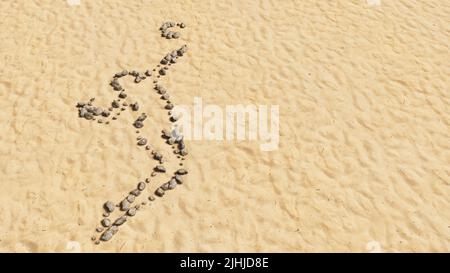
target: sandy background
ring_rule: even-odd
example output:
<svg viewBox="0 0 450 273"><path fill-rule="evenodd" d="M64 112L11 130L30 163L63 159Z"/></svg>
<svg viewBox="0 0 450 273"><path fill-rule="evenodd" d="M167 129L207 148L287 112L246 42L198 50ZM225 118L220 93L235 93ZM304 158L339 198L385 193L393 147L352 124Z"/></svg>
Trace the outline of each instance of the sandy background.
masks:
<svg viewBox="0 0 450 273"><path fill-rule="evenodd" d="M370 6L365 0L343 1L314 0L296 1L158 1L81 0L80 6L71 6L64 0L9 0L0 2L0 251L149 251L253 251L259 252L342 251L450 251L450 102L449 25L450 5L448 1L382 0L380 6ZM122 69L144 69L154 66L166 53L187 42L191 49L164 81L178 103L192 104L195 95L205 102L224 106L230 103L280 105L280 148L272 152L261 152L257 142L188 141L190 157L186 167L190 172L185 184L153 203L124 225L111 241L95 246L90 239L102 215L101 205L107 200L119 201L136 183L149 175L148 157L135 146L135 133L129 127L131 117L127 116L108 127L78 118L74 103L94 97L107 104L114 96L108 83L112 75ZM142 101L154 118L146 132L155 134L151 144L162 145L156 134L164 124L156 109L158 103L145 92L149 85L133 86L133 94ZM188 26L178 41L161 39L158 27L166 20L184 21Z"/></svg>

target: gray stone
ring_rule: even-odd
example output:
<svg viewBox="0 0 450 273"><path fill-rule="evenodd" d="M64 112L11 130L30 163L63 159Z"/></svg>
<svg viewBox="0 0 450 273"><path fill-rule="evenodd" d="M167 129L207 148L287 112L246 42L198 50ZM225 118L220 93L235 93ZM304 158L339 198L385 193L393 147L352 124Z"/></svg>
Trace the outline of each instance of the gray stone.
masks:
<svg viewBox="0 0 450 273"><path fill-rule="evenodd" d="M141 139L136 143L140 146L145 146L147 143L147 139L145 138L143 138Z"/></svg>
<svg viewBox="0 0 450 273"><path fill-rule="evenodd" d="M168 182L168 186L169 190L171 190L175 189L177 185L177 181L173 178Z"/></svg>
<svg viewBox="0 0 450 273"><path fill-rule="evenodd" d="M139 129L143 127L144 126L142 121L136 120L133 125L136 126L134 127Z"/></svg>
<svg viewBox="0 0 450 273"><path fill-rule="evenodd" d="M101 224L105 227L109 227L111 226L111 222L108 218L104 218L101 222Z"/></svg>
<svg viewBox="0 0 450 273"><path fill-rule="evenodd" d="M138 111L139 110L139 106L138 102L134 102L136 103L133 103L130 105L132 110L134 111Z"/></svg>
<svg viewBox="0 0 450 273"><path fill-rule="evenodd" d="M183 175L185 175L189 172L187 170L183 169L178 169L176 172L176 174Z"/></svg>
<svg viewBox="0 0 450 273"><path fill-rule="evenodd" d="M137 186L137 189L141 191L143 191L145 189L146 185L144 182L139 182Z"/></svg>
<svg viewBox="0 0 450 273"><path fill-rule="evenodd" d="M135 197L137 196L131 194L127 196L126 199L129 203L133 203L135 201Z"/></svg>
<svg viewBox="0 0 450 273"><path fill-rule="evenodd" d="M114 100L111 105L112 105L113 108L119 108L120 107L120 103L116 100Z"/></svg>
<svg viewBox="0 0 450 273"><path fill-rule="evenodd" d="M183 184L183 180L182 176L177 174L177 175L174 176L174 178L178 184Z"/></svg>
<svg viewBox="0 0 450 273"><path fill-rule="evenodd" d="M101 234L100 240L105 241L109 241L113 236L114 235L112 231L110 230L105 231L102 235Z"/></svg>
<svg viewBox="0 0 450 273"><path fill-rule="evenodd" d="M115 207L114 203L110 201L107 201L104 205L104 210L105 208L106 212L110 213L114 211Z"/></svg>
<svg viewBox="0 0 450 273"><path fill-rule="evenodd" d="M128 215L132 217L133 216L135 216L137 210L135 209L137 208L130 208L127 212Z"/></svg>
<svg viewBox="0 0 450 273"><path fill-rule="evenodd" d="M158 172L162 172L165 173L166 171L165 167L162 165L158 165L153 169Z"/></svg>
<svg viewBox="0 0 450 273"><path fill-rule="evenodd" d="M126 200L124 200L120 203L120 207L122 211L125 211L129 209L130 205L129 201L125 199Z"/></svg>
<svg viewBox="0 0 450 273"><path fill-rule="evenodd" d="M135 189L133 190L129 193L135 196L139 196L141 193L142 192L137 189Z"/></svg>
<svg viewBox="0 0 450 273"><path fill-rule="evenodd" d="M158 188L155 192L155 196L156 195L160 197L164 196L165 193L163 189L162 188Z"/></svg>
<svg viewBox="0 0 450 273"><path fill-rule="evenodd" d="M117 219L116 220L114 223L115 226L119 226L126 222L127 218L124 214L123 216L122 216Z"/></svg>

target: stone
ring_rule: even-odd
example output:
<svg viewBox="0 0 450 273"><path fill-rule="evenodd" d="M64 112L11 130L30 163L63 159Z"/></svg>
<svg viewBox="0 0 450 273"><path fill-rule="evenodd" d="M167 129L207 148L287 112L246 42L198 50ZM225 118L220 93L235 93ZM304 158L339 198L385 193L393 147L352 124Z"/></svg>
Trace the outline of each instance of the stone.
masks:
<svg viewBox="0 0 450 273"><path fill-rule="evenodd" d="M158 165L153 169L157 172L161 172L165 173L166 171L165 167L162 165Z"/></svg>
<svg viewBox="0 0 450 273"><path fill-rule="evenodd" d="M107 201L104 205L104 210L105 208L106 212L110 213L114 211L115 206L113 202L109 201Z"/></svg>
<svg viewBox="0 0 450 273"><path fill-rule="evenodd" d="M131 194L127 196L126 199L129 203L133 203L135 200L135 198L136 196L132 194Z"/></svg>
<svg viewBox="0 0 450 273"><path fill-rule="evenodd" d="M150 70L146 70L145 73L146 76L150 77L152 74Z"/></svg>
<svg viewBox="0 0 450 273"><path fill-rule="evenodd" d="M149 196L148 199L150 201L154 201L155 200L154 196Z"/></svg>
<svg viewBox="0 0 450 273"><path fill-rule="evenodd" d="M119 226L126 222L127 218L124 214L123 216L122 216L117 219L116 220L114 223L115 226Z"/></svg>
<svg viewBox="0 0 450 273"><path fill-rule="evenodd" d="M88 120L92 120L94 117L92 113L88 112L84 113L84 118Z"/></svg>
<svg viewBox="0 0 450 273"><path fill-rule="evenodd" d="M167 105L166 103L165 109L170 110L172 110L174 107L174 105L170 103L168 103Z"/></svg>
<svg viewBox="0 0 450 273"><path fill-rule="evenodd" d="M169 100L170 96L168 93L163 94L161 97L163 100Z"/></svg>
<svg viewBox="0 0 450 273"><path fill-rule="evenodd" d="M127 96L128 95L124 92L122 92L119 94L119 98L125 99Z"/></svg>
<svg viewBox="0 0 450 273"><path fill-rule="evenodd" d="M183 175L185 175L189 172L187 170L183 169L178 169L176 172L176 174Z"/></svg>
<svg viewBox="0 0 450 273"><path fill-rule="evenodd" d="M96 230L97 232L101 232L105 229L102 227L97 227Z"/></svg>
<svg viewBox="0 0 450 273"><path fill-rule="evenodd" d="M174 178L178 184L183 184L183 180L182 176L177 174L177 175L174 176Z"/></svg>
<svg viewBox="0 0 450 273"><path fill-rule="evenodd" d="M162 76L166 75L166 70L162 69L160 69L159 72L160 75Z"/></svg>
<svg viewBox="0 0 450 273"><path fill-rule="evenodd" d="M138 102L137 102L130 104L132 110L134 111L138 111L139 110L139 106Z"/></svg>
<svg viewBox="0 0 450 273"><path fill-rule="evenodd" d="M113 236L114 235L112 231L110 230L105 231L102 235L101 234L100 240L105 241L109 241Z"/></svg>
<svg viewBox="0 0 450 273"><path fill-rule="evenodd" d="M165 191L168 191L170 189L169 186L169 182L165 182L167 183L162 184L160 188Z"/></svg>
<svg viewBox="0 0 450 273"><path fill-rule="evenodd" d="M116 100L114 100L111 105L112 105L113 108L119 108L120 106L119 102Z"/></svg>
<svg viewBox="0 0 450 273"><path fill-rule="evenodd" d="M142 121L136 120L133 125L136 126L134 127L139 129L143 127L144 126Z"/></svg>
<svg viewBox="0 0 450 273"><path fill-rule="evenodd" d="M125 199L126 200L123 200L120 204L120 209L123 211L125 211L129 209L130 205L129 201Z"/></svg>
<svg viewBox="0 0 450 273"><path fill-rule="evenodd" d="M137 189L135 189L133 190L129 193L135 196L139 196L141 193L142 192Z"/></svg>
<svg viewBox="0 0 450 273"><path fill-rule="evenodd" d="M145 146L147 143L147 139L145 138L143 138L141 139L136 143L140 146Z"/></svg>
<svg viewBox="0 0 450 273"><path fill-rule="evenodd" d="M135 209L137 208L131 208L127 211L127 215L132 216L130 217L135 216L137 210Z"/></svg>
<svg viewBox="0 0 450 273"><path fill-rule="evenodd" d="M155 192L155 195L160 196L158 197L163 197L165 193L163 189L162 188L158 188Z"/></svg>
<svg viewBox="0 0 450 273"><path fill-rule="evenodd" d="M105 227L109 227L111 226L111 222L108 218L104 218L101 222L101 224Z"/></svg>
<svg viewBox="0 0 450 273"><path fill-rule="evenodd" d="M110 112L108 110L104 110L102 113L102 116L105 117L109 117L110 116Z"/></svg>
<svg viewBox="0 0 450 273"><path fill-rule="evenodd" d="M155 152L153 156L154 159L159 161L160 160L163 158L162 154L158 153L160 152Z"/></svg>
<svg viewBox="0 0 450 273"><path fill-rule="evenodd" d="M175 189L177 185L177 181L173 178L168 182L168 186L169 190L171 190Z"/></svg>
<svg viewBox="0 0 450 273"><path fill-rule="evenodd" d="M119 229L117 226L111 226L113 227L109 227L111 228L109 229L112 233L113 235L117 233Z"/></svg>
<svg viewBox="0 0 450 273"><path fill-rule="evenodd" d="M143 191L145 189L146 185L144 182L139 182L137 186L137 189L141 191Z"/></svg>

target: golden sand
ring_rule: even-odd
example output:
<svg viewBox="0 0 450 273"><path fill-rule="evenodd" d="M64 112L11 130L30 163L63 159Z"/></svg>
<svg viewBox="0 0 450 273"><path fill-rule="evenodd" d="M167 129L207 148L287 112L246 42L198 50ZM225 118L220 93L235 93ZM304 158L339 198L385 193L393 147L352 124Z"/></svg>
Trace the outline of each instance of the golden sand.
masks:
<svg viewBox="0 0 450 273"><path fill-rule="evenodd" d="M449 2L442 0L416 1L412 0L352 1L305 0L289 1L157 1L80 0L79 5L73 0L0 1L0 127L0 251L29 252L77 251L148 252L223 252L412 251L450 251L450 105ZM93 97L100 103L107 104L115 97L108 84L113 74L124 69L144 70L157 64L163 55L185 43L191 48L164 80L176 103L192 104L194 97L201 97L204 103L222 106L238 104L280 105L280 148L270 152L261 151L257 141L189 141L188 175L184 184L152 203L123 225L111 241L96 245L90 240L102 217L102 205L106 200L120 201L123 195L152 172L148 157L136 147L134 130L130 129L131 114L127 112L123 118L107 126L77 118L75 102ZM149 85L129 85L129 89L149 110L150 122L145 129L152 144L163 145L157 134L165 124L155 96L149 94ZM161 39L158 28L165 20L183 21L188 25L178 40ZM163 181L162 177L147 187L154 189Z"/></svg>

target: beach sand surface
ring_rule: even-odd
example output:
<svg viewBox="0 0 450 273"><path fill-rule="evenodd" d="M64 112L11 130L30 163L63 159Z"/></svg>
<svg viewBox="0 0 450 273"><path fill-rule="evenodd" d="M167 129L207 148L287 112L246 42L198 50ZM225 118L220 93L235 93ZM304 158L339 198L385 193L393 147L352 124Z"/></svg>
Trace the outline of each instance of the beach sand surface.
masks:
<svg viewBox="0 0 450 273"><path fill-rule="evenodd" d="M378 3L364 0L228 1L99 0L94 1L34 0L0 1L0 252L370 252L374 251L395 252L450 251L450 81L449 26L450 2L442 0L383 0ZM136 134L130 125L136 114L126 111L119 120L106 126L78 118L75 103L94 97L101 106L109 103L116 95L108 84L114 74L124 69L143 70L154 67L165 54L185 44L189 45L189 51L162 80L176 103L192 105L195 97L223 108L229 105L278 105L280 142L275 151L260 151L260 140L228 141L194 140L186 142L190 153L185 165L189 172L184 184L148 205L121 227L111 241L96 246L91 240L102 217L102 205L107 199L117 203L139 182L149 176L153 164L146 153L136 146ZM135 85L129 81L124 84L150 116L143 131L155 147L165 147L158 135L168 123L149 83ZM161 39L158 28L166 20L186 22L178 40ZM169 176L158 176L148 186L147 196Z"/></svg>

